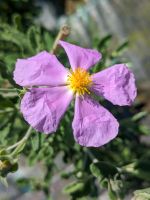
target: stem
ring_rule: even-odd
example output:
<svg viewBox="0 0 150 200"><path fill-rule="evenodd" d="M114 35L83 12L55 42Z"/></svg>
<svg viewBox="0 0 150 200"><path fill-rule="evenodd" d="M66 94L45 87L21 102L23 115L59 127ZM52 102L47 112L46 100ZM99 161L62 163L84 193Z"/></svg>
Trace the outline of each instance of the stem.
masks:
<svg viewBox="0 0 150 200"><path fill-rule="evenodd" d="M8 151L11 150L21 144L26 140L27 140L32 132L32 127L30 126L27 131L24 137L19 141L13 145L7 148Z"/></svg>
<svg viewBox="0 0 150 200"><path fill-rule="evenodd" d="M12 112L14 111L14 109L10 109L8 110L0 110L0 114L2 114Z"/></svg>
<svg viewBox="0 0 150 200"><path fill-rule="evenodd" d="M58 47L59 40L63 40L65 38L70 34L70 30L71 30L69 26L67 25L63 25L65 26L62 26L55 40L52 48L50 52L50 53L54 54L56 51Z"/></svg>

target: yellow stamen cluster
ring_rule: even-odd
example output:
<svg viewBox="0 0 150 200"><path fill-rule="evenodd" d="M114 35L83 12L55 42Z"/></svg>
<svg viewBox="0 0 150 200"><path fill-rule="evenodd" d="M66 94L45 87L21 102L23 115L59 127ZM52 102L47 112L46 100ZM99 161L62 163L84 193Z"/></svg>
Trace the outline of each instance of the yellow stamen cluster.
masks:
<svg viewBox="0 0 150 200"><path fill-rule="evenodd" d="M67 83L70 89L74 92L79 94L80 95L84 95L86 93L90 94L90 90L89 89L92 84L92 79L90 75L85 69L79 67L74 70L76 71L71 71L69 75L68 76Z"/></svg>

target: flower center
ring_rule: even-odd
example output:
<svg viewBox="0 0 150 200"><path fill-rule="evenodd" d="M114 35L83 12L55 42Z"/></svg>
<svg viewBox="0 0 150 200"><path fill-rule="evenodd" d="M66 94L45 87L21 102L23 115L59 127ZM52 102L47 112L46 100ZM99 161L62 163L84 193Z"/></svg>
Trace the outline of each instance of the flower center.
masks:
<svg viewBox="0 0 150 200"><path fill-rule="evenodd" d="M74 70L76 71L71 71L71 72L68 76L67 83L69 86L69 88L80 95L84 95L86 93L90 94L90 92L89 88L92 84L92 80L90 74L84 69L79 67Z"/></svg>

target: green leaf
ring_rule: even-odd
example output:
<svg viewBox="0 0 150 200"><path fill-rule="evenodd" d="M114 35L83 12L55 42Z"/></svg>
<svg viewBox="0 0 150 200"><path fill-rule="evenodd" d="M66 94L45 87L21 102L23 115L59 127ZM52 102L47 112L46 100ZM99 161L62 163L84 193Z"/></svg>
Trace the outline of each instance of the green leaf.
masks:
<svg viewBox="0 0 150 200"><path fill-rule="evenodd" d="M129 173L130 173L135 176L144 180L150 181L150 161L148 160L142 159L140 160L139 160L133 163L127 165L122 168L124 170Z"/></svg>
<svg viewBox="0 0 150 200"><path fill-rule="evenodd" d="M101 39L98 45L98 46L100 49L106 47L111 40L112 39L112 35L110 34L107 35L103 38Z"/></svg>
<svg viewBox="0 0 150 200"><path fill-rule="evenodd" d="M4 98L1 94L0 97L0 109L4 109L9 107L13 108L11 107L14 107L14 105L8 98Z"/></svg>
<svg viewBox="0 0 150 200"><path fill-rule="evenodd" d="M130 42L126 41L120 45L117 49L116 52L119 53L126 49L128 47L129 43Z"/></svg>
<svg viewBox="0 0 150 200"><path fill-rule="evenodd" d="M81 191L84 189L84 183L82 182L73 182L71 183L64 188L63 192L66 194L70 194Z"/></svg>
<svg viewBox="0 0 150 200"><path fill-rule="evenodd" d="M33 150L35 151L39 149L39 141L40 143L39 139L40 141L39 135L42 135L40 134L35 133L37 134L33 137L31 137L31 141Z"/></svg>
<svg viewBox="0 0 150 200"><path fill-rule="evenodd" d="M28 30L27 32L27 36L29 41L29 43L32 48L32 49L36 49L37 47L37 42L35 37L36 33L36 27L35 26L31 26Z"/></svg>
<svg viewBox="0 0 150 200"><path fill-rule="evenodd" d="M137 190L134 192L134 196L133 200L150 200L150 188L146 188L146 189Z"/></svg>
<svg viewBox="0 0 150 200"><path fill-rule="evenodd" d="M132 119L133 121L137 121L147 116L148 113L145 111L141 111L143 112L140 112L133 116Z"/></svg>
<svg viewBox="0 0 150 200"><path fill-rule="evenodd" d="M43 36L43 40L45 44L45 49L48 51L51 49L54 41L54 39L50 34L49 32L44 32Z"/></svg>
<svg viewBox="0 0 150 200"><path fill-rule="evenodd" d="M16 172L18 169L18 163L13 163L15 164L12 164L10 171L12 173Z"/></svg>
<svg viewBox="0 0 150 200"><path fill-rule="evenodd" d="M110 181L108 181L108 194L110 198L110 200L117 200L117 195L116 194L112 189L112 187Z"/></svg>
<svg viewBox="0 0 150 200"><path fill-rule="evenodd" d="M6 155L8 153L6 149L4 147L0 146L0 157L2 155Z"/></svg>
<svg viewBox="0 0 150 200"><path fill-rule="evenodd" d="M111 56L112 58L116 58L116 57L121 55L123 52L128 46L129 42L127 41L126 41L120 45L115 51L113 51Z"/></svg>
<svg viewBox="0 0 150 200"><path fill-rule="evenodd" d="M72 174L72 172L67 173L69 172L62 172L61 175L61 177L65 179L69 179Z"/></svg>
<svg viewBox="0 0 150 200"><path fill-rule="evenodd" d="M16 29L20 29L21 25L21 19L20 15L16 14L13 15L13 20L12 18L14 26Z"/></svg>
<svg viewBox="0 0 150 200"><path fill-rule="evenodd" d="M12 152L12 154L14 157L20 154L23 150L26 144L26 140L24 140L21 144L17 146L15 150Z"/></svg>
<svg viewBox="0 0 150 200"><path fill-rule="evenodd" d="M139 161L135 164L135 165L134 169L137 176L143 179L150 181L150 161L149 160L145 160L143 159Z"/></svg>
<svg viewBox="0 0 150 200"><path fill-rule="evenodd" d="M142 134L147 135L149 135L150 133L150 128L148 126L141 124L143 125L139 125L139 130L140 130Z"/></svg>
<svg viewBox="0 0 150 200"><path fill-rule="evenodd" d="M107 178L114 177L118 172L117 168L113 165L109 163L101 161L102 162L93 163L90 165L90 169L93 175L98 178Z"/></svg>
<svg viewBox="0 0 150 200"><path fill-rule="evenodd" d="M7 78L5 79L9 78L9 77L8 73L7 68L4 62L0 61L0 73L3 79L4 77L4 79Z"/></svg>

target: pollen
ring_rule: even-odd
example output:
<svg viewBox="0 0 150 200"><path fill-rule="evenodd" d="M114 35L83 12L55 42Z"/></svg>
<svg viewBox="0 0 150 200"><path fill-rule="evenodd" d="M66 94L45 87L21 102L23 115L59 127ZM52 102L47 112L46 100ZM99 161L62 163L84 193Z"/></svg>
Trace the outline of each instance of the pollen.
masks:
<svg viewBox="0 0 150 200"><path fill-rule="evenodd" d="M69 73L67 80L67 84L71 90L75 93L80 94L78 95L90 94L90 90L89 89L92 84L92 79L90 75L85 69L79 67L74 70L76 71L70 71L70 75Z"/></svg>

